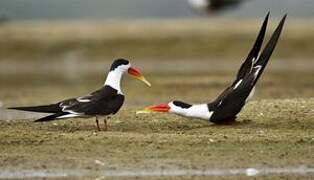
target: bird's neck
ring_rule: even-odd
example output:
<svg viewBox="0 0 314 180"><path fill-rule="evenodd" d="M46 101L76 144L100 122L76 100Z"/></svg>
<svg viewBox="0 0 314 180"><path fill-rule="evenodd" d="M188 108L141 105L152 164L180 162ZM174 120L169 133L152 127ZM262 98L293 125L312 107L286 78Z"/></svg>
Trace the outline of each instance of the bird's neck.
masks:
<svg viewBox="0 0 314 180"><path fill-rule="evenodd" d="M175 113L184 116L194 118L198 118L208 120L210 119L213 113L212 111L209 111L207 104L194 104L196 105L192 105L190 108L182 109L178 112L173 112Z"/></svg>
<svg viewBox="0 0 314 180"><path fill-rule="evenodd" d="M119 94L123 94L121 90L121 86L120 85L122 77L122 76L124 72L120 71L117 69L114 70L109 72L108 74L104 85L107 85L117 90Z"/></svg>

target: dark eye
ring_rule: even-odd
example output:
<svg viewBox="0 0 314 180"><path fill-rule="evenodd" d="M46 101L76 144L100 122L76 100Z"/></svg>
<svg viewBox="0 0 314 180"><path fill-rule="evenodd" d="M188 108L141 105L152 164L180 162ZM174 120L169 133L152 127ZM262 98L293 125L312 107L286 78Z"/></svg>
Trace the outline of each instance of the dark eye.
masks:
<svg viewBox="0 0 314 180"><path fill-rule="evenodd" d="M173 104L179 107L184 108L190 108L192 105L186 103L181 101L173 101Z"/></svg>

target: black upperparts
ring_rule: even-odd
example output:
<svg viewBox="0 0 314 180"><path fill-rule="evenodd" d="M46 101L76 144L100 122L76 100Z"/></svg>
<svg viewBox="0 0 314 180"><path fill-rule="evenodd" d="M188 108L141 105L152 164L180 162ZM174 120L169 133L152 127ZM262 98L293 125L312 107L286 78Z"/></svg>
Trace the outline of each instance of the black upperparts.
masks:
<svg viewBox="0 0 314 180"><path fill-rule="evenodd" d="M51 113L57 113L62 111L62 108L58 106L60 105L58 104L52 104L48 105L38 106L22 107L11 107L7 109L12 109L26 111L36 112Z"/></svg>
<svg viewBox="0 0 314 180"><path fill-rule="evenodd" d="M129 64L129 61L125 59L119 58L121 59L116 59L112 64L110 70L111 71L115 69L119 66L121 65L125 65Z"/></svg>
<svg viewBox="0 0 314 180"><path fill-rule="evenodd" d="M270 13L268 11L268 13L265 18L263 24L252 48L248 55L246 59L243 63L238 71L236 79L233 83L237 83L240 79L244 78L245 75L250 72L253 64L253 59L257 59L260 50L264 39L267 27L267 25Z"/></svg>
<svg viewBox="0 0 314 180"><path fill-rule="evenodd" d="M260 68L258 75L255 79L254 85L255 84L261 75L267 64L275 48L280 36L287 16L286 14L281 20L279 24L274 32L271 37L264 49L260 55L258 59L254 65L254 67L261 66L261 70Z"/></svg>
<svg viewBox="0 0 314 180"><path fill-rule="evenodd" d="M185 103L181 101L175 101L177 100L173 101L173 104L179 107L184 108L186 109L191 107L192 105Z"/></svg>

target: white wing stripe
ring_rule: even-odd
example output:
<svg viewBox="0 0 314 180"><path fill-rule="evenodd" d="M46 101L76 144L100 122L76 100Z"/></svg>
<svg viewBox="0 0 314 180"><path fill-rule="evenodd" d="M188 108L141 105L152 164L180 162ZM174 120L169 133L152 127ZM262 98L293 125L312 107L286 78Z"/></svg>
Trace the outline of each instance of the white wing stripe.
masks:
<svg viewBox="0 0 314 180"><path fill-rule="evenodd" d="M76 100L79 102L90 102L92 100L88 99L85 99L88 97L78 97Z"/></svg>
<svg viewBox="0 0 314 180"><path fill-rule="evenodd" d="M255 73L254 72L255 79L259 73L260 69L261 71L262 66L260 65L253 67L257 69Z"/></svg>
<svg viewBox="0 0 314 180"><path fill-rule="evenodd" d="M233 89L236 89L241 83L243 79L240 79L236 84Z"/></svg>
<svg viewBox="0 0 314 180"><path fill-rule="evenodd" d="M61 116L57 117L57 119L68 118L81 116L78 114L68 114Z"/></svg>

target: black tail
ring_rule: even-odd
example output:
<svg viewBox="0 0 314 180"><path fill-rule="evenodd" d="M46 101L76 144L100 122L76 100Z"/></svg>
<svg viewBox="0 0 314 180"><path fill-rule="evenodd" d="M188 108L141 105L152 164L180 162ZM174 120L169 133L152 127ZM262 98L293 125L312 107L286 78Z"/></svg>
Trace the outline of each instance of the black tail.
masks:
<svg viewBox="0 0 314 180"><path fill-rule="evenodd" d="M239 69L236 79L234 82L235 83L236 83L241 79L248 73L251 71L253 64L253 59L256 60L264 40L265 34L270 13L268 12L265 18L259 33L253 46L246 59Z"/></svg>
<svg viewBox="0 0 314 180"><path fill-rule="evenodd" d="M254 66L255 69L258 70L257 75L254 82L254 86L258 80L266 66L275 48L281 33L286 19L287 15L285 15L280 22L278 26L274 32L266 46L261 54L258 59Z"/></svg>
<svg viewBox="0 0 314 180"><path fill-rule="evenodd" d="M64 112L60 112L52 115L46 116L42 118L36 120L33 122L42 122L56 120L56 118L60 117L58 116L62 116L70 113Z"/></svg>
<svg viewBox="0 0 314 180"><path fill-rule="evenodd" d="M7 109L12 109L26 111L36 112L51 113L57 113L62 111L62 110L59 106L58 104L53 104L49 105L38 106L26 107L11 107Z"/></svg>

